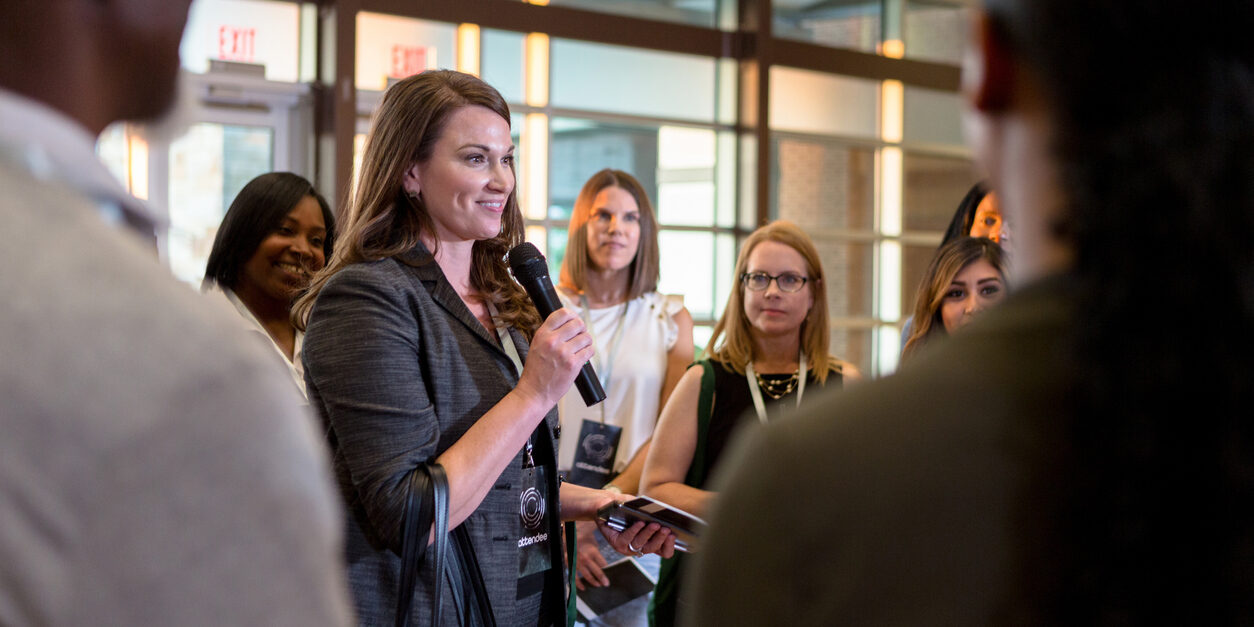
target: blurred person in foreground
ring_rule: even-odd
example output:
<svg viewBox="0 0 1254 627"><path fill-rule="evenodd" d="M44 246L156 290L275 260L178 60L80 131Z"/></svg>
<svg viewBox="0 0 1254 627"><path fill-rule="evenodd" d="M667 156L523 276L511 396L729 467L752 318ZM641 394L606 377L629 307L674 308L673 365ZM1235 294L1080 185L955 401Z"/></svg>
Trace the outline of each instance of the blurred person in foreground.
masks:
<svg viewBox="0 0 1254 627"><path fill-rule="evenodd" d="M1015 230L1015 294L897 376L828 399L799 419L775 424L734 447L695 580L696 605L690 624L1185 624L1203 614L1210 625L1254 622L1254 441L1249 409L1254 401L1254 176L1254 47L1248 43L1254 4L1227 0L1181 9L1166 0L987 0L973 18L962 81L973 148ZM1146 310L1146 302L1169 304L1168 319Z"/></svg>
<svg viewBox="0 0 1254 627"><path fill-rule="evenodd" d="M339 510L323 450L285 374L265 348L239 337L229 310L213 307L162 269L151 247L155 224L146 208L122 189L93 154L94 139L111 121L152 118L165 110L173 98L181 34L188 14L189 0L7 0L0 4L0 208L0 290L5 303L0 310L0 491L0 625L340 625L350 620L340 549Z"/></svg>

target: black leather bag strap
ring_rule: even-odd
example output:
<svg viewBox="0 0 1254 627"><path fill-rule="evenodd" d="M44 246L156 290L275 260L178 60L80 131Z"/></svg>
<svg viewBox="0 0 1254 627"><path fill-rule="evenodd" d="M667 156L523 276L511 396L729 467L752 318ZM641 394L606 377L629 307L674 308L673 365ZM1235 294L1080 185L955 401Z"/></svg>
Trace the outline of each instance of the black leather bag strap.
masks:
<svg viewBox="0 0 1254 627"><path fill-rule="evenodd" d="M441 621L442 595L449 540L449 486L445 471L440 464L431 463L427 466L433 487L434 521L435 526L433 546L435 553L433 557L433 593L432 626L439 626Z"/></svg>
<svg viewBox="0 0 1254 627"><path fill-rule="evenodd" d="M468 625L481 625L485 627L495 627L496 623L490 600L476 554L468 533L464 527L460 526L450 534L456 544L455 551L461 572L463 605L464 609L463 622Z"/></svg>
<svg viewBox="0 0 1254 627"><path fill-rule="evenodd" d="M432 526L435 530L432 545L434 567L432 625L440 624L442 592L448 540L448 482L443 468L438 464L430 463L418 466L408 474L408 495L402 524L401 567L395 623L396 627L408 627L411 607L420 566L426 553L428 537L432 537Z"/></svg>

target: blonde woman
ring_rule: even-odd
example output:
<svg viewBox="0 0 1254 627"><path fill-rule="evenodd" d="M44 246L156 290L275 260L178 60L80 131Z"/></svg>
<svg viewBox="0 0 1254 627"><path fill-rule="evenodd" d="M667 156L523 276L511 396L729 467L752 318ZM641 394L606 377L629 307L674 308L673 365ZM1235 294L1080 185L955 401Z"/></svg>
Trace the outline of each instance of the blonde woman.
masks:
<svg viewBox="0 0 1254 627"><path fill-rule="evenodd" d="M651 202L639 180L624 171L605 169L594 174L584 185L576 200L569 227L569 241L562 264L559 293L567 307L579 312L596 343L593 364L608 394L604 402L588 408L576 390L567 393L558 405L563 431L558 461L571 483L636 494L657 415L693 358L692 319L679 297L656 292L659 273L658 227ZM577 587L608 585L608 579L601 570L608 564L598 546L595 524L586 521L578 523Z"/></svg>
<svg viewBox="0 0 1254 627"><path fill-rule="evenodd" d="M830 355L826 287L817 251L809 237L792 222L777 221L755 230L745 241L736 264L737 289L733 291L706 350L708 357L684 374L663 411L645 467L642 492L701 517L706 514L714 494L706 488L732 432L745 420L766 423L792 411L808 393L822 387L840 386L846 377L856 376L852 368ZM653 625L673 625L677 617L682 561L679 556L664 561L650 615Z"/></svg>

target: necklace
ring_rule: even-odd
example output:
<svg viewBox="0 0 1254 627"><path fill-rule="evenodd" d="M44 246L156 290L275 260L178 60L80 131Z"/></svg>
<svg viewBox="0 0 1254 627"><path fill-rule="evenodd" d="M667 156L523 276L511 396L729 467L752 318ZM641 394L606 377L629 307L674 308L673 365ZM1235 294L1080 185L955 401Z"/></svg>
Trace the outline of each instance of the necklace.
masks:
<svg viewBox="0 0 1254 627"><path fill-rule="evenodd" d="M764 379L761 374L754 374L760 389L764 391L771 399L778 400L796 389L799 381L799 370L792 373L787 379Z"/></svg>

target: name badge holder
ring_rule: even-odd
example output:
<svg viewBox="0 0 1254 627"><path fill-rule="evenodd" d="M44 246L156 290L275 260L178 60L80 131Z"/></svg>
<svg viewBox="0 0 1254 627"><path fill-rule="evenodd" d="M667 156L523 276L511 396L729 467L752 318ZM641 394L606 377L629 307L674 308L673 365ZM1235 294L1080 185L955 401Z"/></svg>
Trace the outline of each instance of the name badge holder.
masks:
<svg viewBox="0 0 1254 627"><path fill-rule="evenodd" d="M533 441L530 435L524 449L520 488L518 545L519 549L519 579L545 571L553 567L549 547L548 518L551 513L547 511L547 479L544 467L535 465L533 454ZM523 366L520 355L512 337L502 325L494 325L501 345L516 368L516 376L521 377ZM497 313L496 307L489 303L489 313L495 318Z"/></svg>
<svg viewBox="0 0 1254 627"><path fill-rule="evenodd" d="M582 487L600 488L615 477L614 465L621 440L622 427L605 423L605 403L599 403L597 407L599 422L586 418L582 419L575 455L567 480ZM609 344L607 354L603 358L598 354L593 357L595 369L605 390L610 391L614 362L624 334L625 323L631 303L623 303L623 309ZM586 295L580 294L581 316L589 333L594 333L590 316L591 308Z"/></svg>

